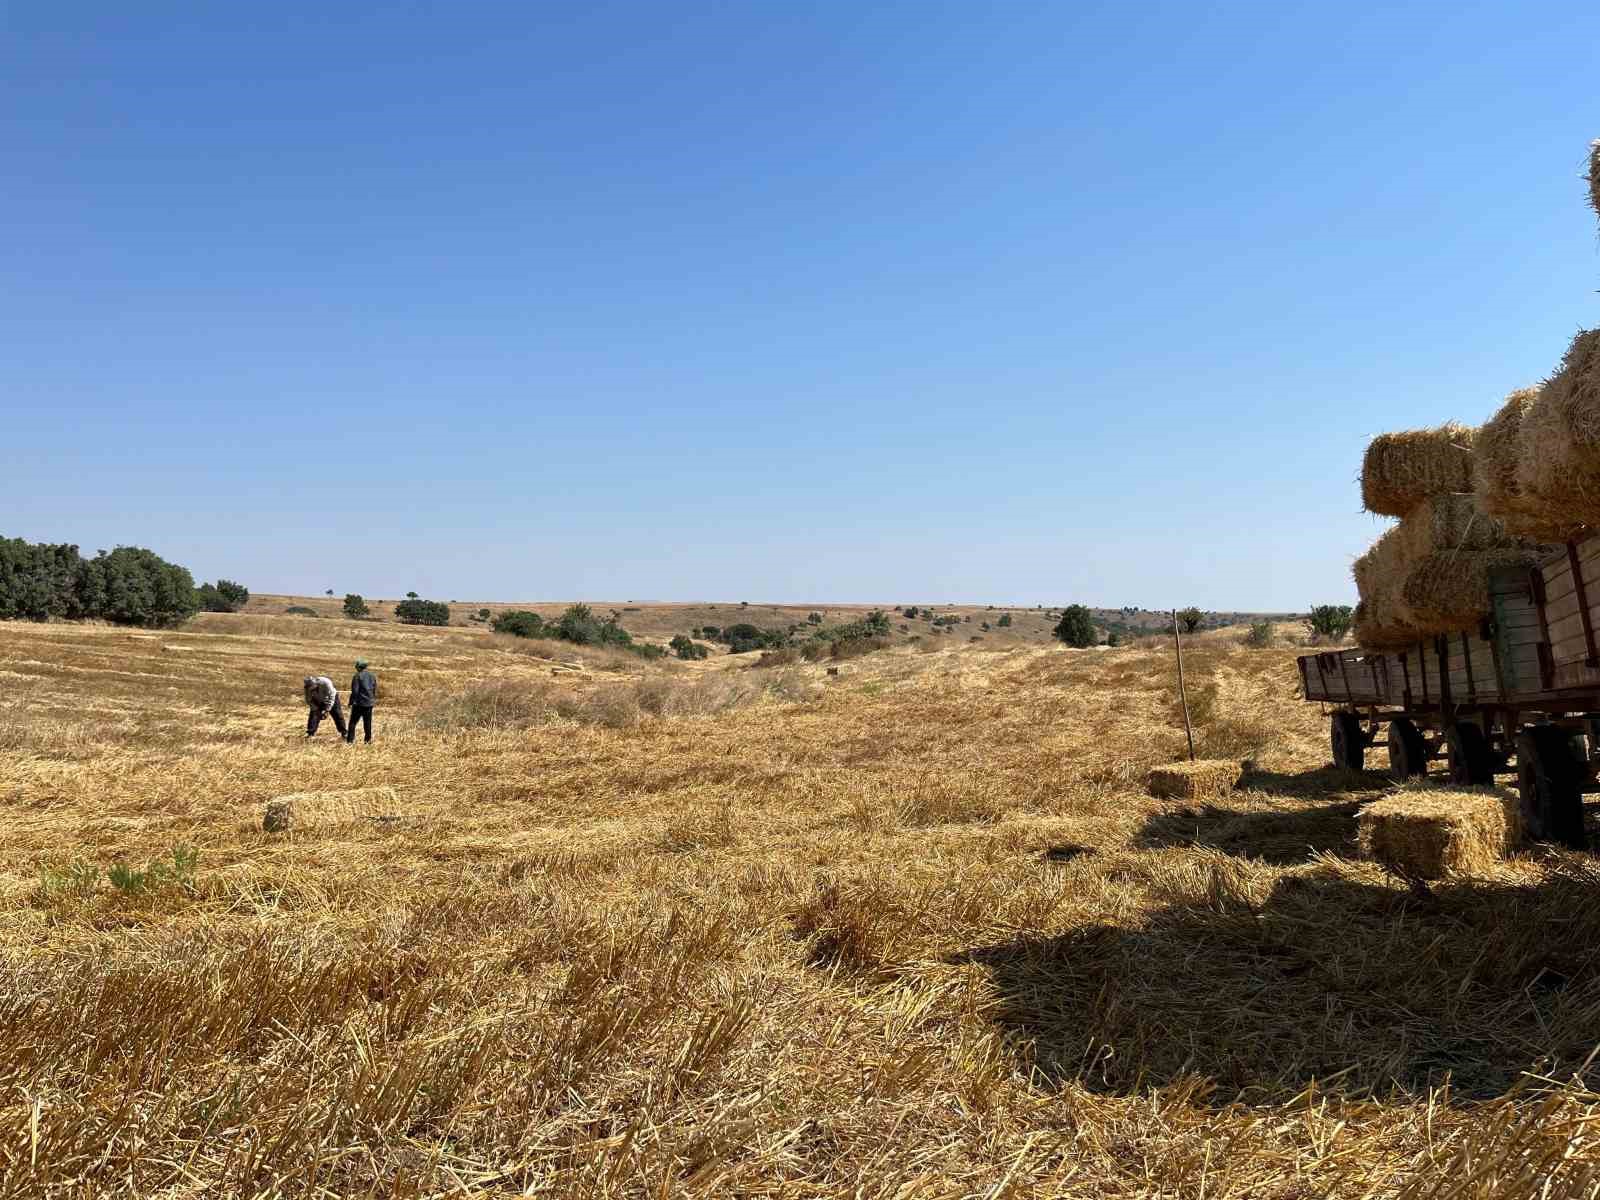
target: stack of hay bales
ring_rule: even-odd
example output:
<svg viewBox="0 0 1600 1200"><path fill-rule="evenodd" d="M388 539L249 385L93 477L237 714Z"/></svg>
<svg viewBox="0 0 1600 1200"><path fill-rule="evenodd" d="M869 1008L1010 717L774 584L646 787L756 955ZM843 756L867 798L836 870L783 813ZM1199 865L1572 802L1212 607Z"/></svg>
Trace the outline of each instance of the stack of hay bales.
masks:
<svg viewBox="0 0 1600 1200"><path fill-rule="evenodd" d="M1536 561L1543 548L1513 534L1502 521L1485 513L1473 492L1478 431L1459 425L1381 435L1368 446L1362 469L1362 497L1369 511L1401 518L1353 566L1361 602L1356 613L1356 635L1361 644L1373 649L1399 649L1432 635L1473 630L1489 608L1488 575L1496 566Z"/></svg>
<svg viewBox="0 0 1600 1200"><path fill-rule="evenodd" d="M1452 875L1481 873L1515 850L1522 838L1521 813L1518 798L1511 792L1485 789L1481 791L1406 790L1369 804L1358 816L1358 840L1363 854L1410 878L1439 879Z"/></svg>

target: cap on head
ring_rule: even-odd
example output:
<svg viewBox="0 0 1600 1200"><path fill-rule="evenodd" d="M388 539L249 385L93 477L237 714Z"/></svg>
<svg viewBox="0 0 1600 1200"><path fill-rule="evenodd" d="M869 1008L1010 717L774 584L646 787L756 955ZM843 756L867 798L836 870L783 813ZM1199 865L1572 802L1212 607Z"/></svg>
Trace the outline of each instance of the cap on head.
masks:
<svg viewBox="0 0 1600 1200"><path fill-rule="evenodd" d="M367 660L363 658L358 658L355 662L355 666L357 670L365 670L369 665Z"/></svg>
<svg viewBox="0 0 1600 1200"><path fill-rule="evenodd" d="M304 684L308 686L313 684L315 681L315 677L309 675L304 678Z"/></svg>

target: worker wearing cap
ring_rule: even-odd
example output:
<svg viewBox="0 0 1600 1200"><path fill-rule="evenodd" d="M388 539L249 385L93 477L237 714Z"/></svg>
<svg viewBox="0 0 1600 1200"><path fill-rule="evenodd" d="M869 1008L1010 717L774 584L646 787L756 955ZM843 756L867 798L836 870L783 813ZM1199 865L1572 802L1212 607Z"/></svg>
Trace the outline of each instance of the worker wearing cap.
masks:
<svg viewBox="0 0 1600 1200"><path fill-rule="evenodd" d="M344 715L336 687L328 677L307 675L303 682L304 699L308 707L307 738L314 737L323 718L331 714L339 735L346 736Z"/></svg>
<svg viewBox="0 0 1600 1200"><path fill-rule="evenodd" d="M378 695L378 681L363 657L355 661L356 672L352 679L350 687L350 711L346 739L348 743L354 744L358 718L363 725L365 733L364 741L369 744L372 740L373 709Z"/></svg>

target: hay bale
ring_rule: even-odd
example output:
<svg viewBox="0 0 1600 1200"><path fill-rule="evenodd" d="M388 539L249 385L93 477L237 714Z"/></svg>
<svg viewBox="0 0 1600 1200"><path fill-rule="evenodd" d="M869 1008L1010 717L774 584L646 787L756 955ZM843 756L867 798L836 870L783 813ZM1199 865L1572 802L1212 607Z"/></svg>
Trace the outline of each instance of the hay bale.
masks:
<svg viewBox="0 0 1600 1200"><path fill-rule="evenodd" d="M1600 138L1591 143L1588 171L1588 178L1590 202L1597 215L1600 215Z"/></svg>
<svg viewBox="0 0 1600 1200"><path fill-rule="evenodd" d="M266 804L262 825L264 832L277 832L317 825L330 825L365 820L386 823L401 819L399 800L393 787L380 786L354 789L300 792L275 797Z"/></svg>
<svg viewBox="0 0 1600 1200"><path fill-rule="evenodd" d="M1182 762L1151 770L1148 779L1148 791L1156 797L1207 800L1225 797L1230 794L1241 773L1239 765L1235 762L1223 760L1200 760L1193 762Z"/></svg>
<svg viewBox="0 0 1600 1200"><path fill-rule="evenodd" d="M1525 409L1521 422L1517 485L1532 515L1564 535L1557 540L1566 540L1584 526L1600 526L1600 329L1582 332L1572 341L1557 372L1544 382L1537 400Z"/></svg>
<svg viewBox="0 0 1600 1200"><path fill-rule="evenodd" d="M1499 520L1508 535L1543 543L1564 542L1573 529L1572 522L1548 516L1536 498L1525 493L1521 481L1521 461L1525 422L1539 401L1543 388L1535 386L1512 391L1493 417L1482 426L1474 443L1475 494L1479 505L1485 513Z"/></svg>
<svg viewBox="0 0 1600 1200"><path fill-rule="evenodd" d="M1363 854L1410 878L1439 879L1448 875L1482 873L1515 849L1522 839L1520 805L1514 792L1490 789L1463 791L1406 790L1369 804L1358 815L1358 841Z"/></svg>
<svg viewBox="0 0 1600 1200"><path fill-rule="evenodd" d="M1472 446L1476 431L1470 427L1449 422L1435 429L1407 431L1379 435L1371 440L1364 456L1361 479L1363 505L1371 512L1398 517L1406 516L1428 497L1444 493L1465 493L1472 490Z"/></svg>
<svg viewBox="0 0 1600 1200"><path fill-rule="evenodd" d="M1533 566L1547 551L1537 548L1481 551L1445 551L1425 556L1412 567L1401 586L1400 599L1409 620L1425 634L1464 632L1474 630L1490 610L1489 575L1494 569L1506 566Z"/></svg>

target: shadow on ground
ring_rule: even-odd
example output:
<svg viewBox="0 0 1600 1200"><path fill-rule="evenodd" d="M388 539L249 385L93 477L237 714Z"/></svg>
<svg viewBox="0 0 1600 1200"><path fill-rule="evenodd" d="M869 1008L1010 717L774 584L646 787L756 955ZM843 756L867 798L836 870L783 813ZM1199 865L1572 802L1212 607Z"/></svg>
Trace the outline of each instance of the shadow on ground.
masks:
<svg viewBox="0 0 1600 1200"><path fill-rule="evenodd" d="M1215 1099L1284 1103L1314 1082L1326 1091L1363 1095L1419 1090L1450 1080L1455 1099L1499 1095L1531 1068L1559 1075L1581 1069L1600 1034L1600 866L1574 856L1556 863L1548 880L1538 886L1447 885L1425 895L1344 878L1331 866L1269 882L1224 859L1194 886L1195 901L1158 910L1136 929L1100 925L977 948L954 960L986 967L995 990L991 1018L1015 1037L1042 1087L1073 1079L1096 1091L1129 1094L1198 1074L1212 1081Z"/></svg>
<svg viewBox="0 0 1600 1200"><path fill-rule="evenodd" d="M1284 865L1307 862L1317 853L1353 857L1356 852L1356 815L1361 805L1385 789L1388 780L1376 773L1348 771L1330 767L1296 774L1250 771L1240 779L1238 794L1226 801L1170 809L1152 816L1137 835L1135 843L1143 848L1208 846L1229 854Z"/></svg>

